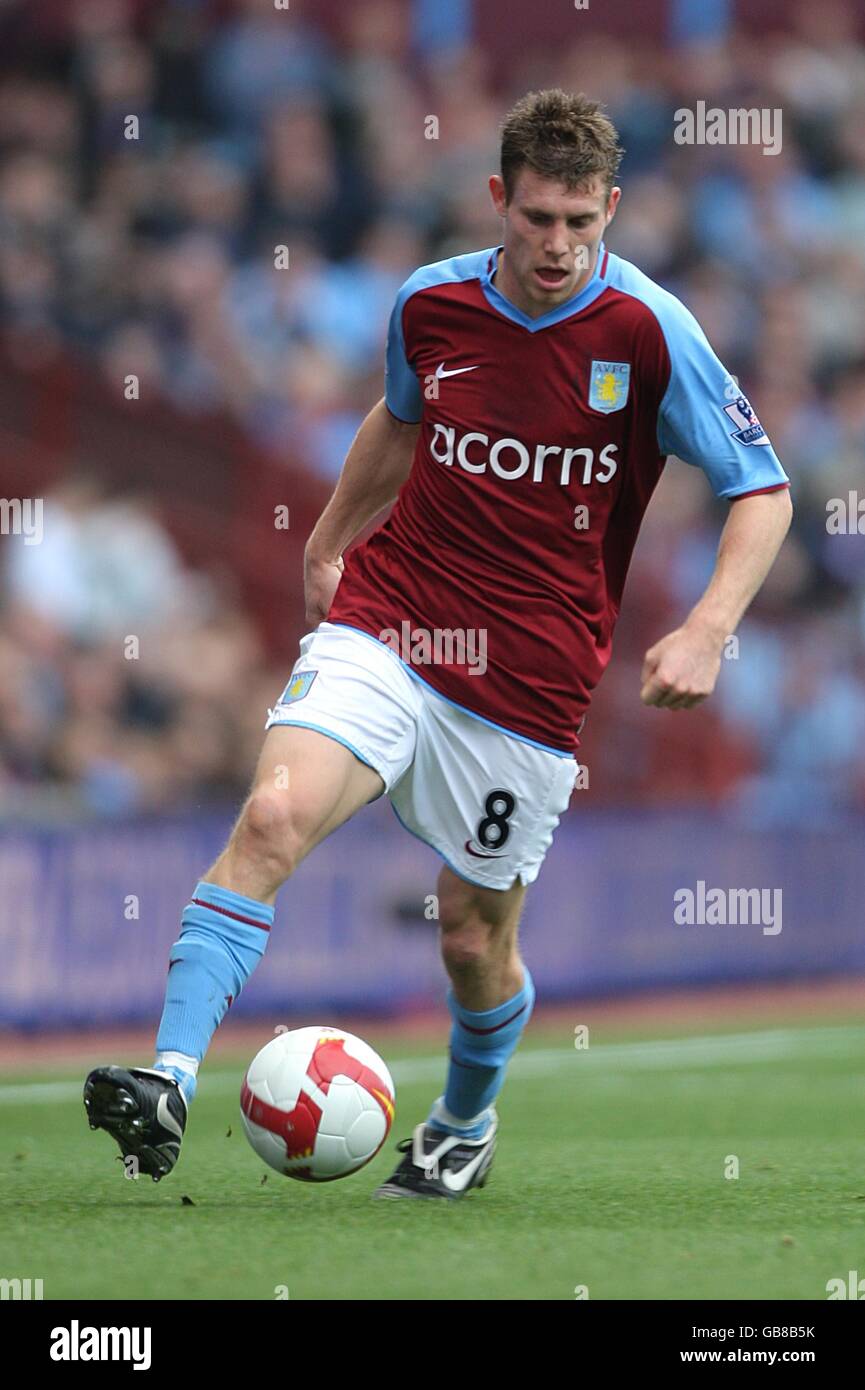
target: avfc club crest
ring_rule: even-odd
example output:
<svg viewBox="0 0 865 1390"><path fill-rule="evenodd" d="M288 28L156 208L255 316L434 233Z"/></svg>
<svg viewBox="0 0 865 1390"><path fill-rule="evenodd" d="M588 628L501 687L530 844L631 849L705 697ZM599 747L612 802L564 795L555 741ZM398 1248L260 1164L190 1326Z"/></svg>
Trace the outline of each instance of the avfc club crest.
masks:
<svg viewBox="0 0 865 1390"><path fill-rule="evenodd" d="M630 363L596 360L592 360L590 370L589 406L600 413L609 414L623 409L627 402L629 394L630 372Z"/></svg>
<svg viewBox="0 0 865 1390"><path fill-rule="evenodd" d="M310 688L318 673L317 669L293 673L277 705L272 709L268 710L269 721L278 722L285 713L287 705L303 699L308 693ZM270 728L270 723L266 726Z"/></svg>
<svg viewBox="0 0 865 1390"><path fill-rule="evenodd" d="M307 694L317 674L317 669L294 674L291 678L285 690L279 703L283 705L303 699Z"/></svg>

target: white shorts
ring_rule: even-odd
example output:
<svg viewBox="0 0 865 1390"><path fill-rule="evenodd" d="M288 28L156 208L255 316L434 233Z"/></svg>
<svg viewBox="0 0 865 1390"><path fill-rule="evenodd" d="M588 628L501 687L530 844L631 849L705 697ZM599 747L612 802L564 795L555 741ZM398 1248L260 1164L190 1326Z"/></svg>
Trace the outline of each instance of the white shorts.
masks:
<svg viewBox="0 0 865 1390"><path fill-rule="evenodd" d="M335 739L379 773L396 814L405 827L432 847L459 876L482 886L505 890L518 879L524 884L534 882L577 778L578 764L571 755L550 751L462 709L434 690L382 642L355 629L325 622L299 642L301 654L277 706L269 713L266 728L289 725L309 728Z"/></svg>

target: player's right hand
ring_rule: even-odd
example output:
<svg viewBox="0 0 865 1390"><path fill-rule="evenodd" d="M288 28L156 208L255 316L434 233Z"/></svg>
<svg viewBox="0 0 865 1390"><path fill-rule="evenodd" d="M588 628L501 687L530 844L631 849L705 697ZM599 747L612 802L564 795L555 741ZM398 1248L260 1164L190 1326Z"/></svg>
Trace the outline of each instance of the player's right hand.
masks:
<svg viewBox="0 0 865 1390"><path fill-rule="evenodd" d="M326 618L344 570L344 563L341 554L335 561L318 556L307 547L304 557L304 572L305 612L306 621L310 631Z"/></svg>
<svg viewBox="0 0 865 1390"><path fill-rule="evenodd" d="M641 700L646 705L674 710L691 708L708 697L714 689L721 666L721 638L692 621L669 634L646 652L641 675Z"/></svg>

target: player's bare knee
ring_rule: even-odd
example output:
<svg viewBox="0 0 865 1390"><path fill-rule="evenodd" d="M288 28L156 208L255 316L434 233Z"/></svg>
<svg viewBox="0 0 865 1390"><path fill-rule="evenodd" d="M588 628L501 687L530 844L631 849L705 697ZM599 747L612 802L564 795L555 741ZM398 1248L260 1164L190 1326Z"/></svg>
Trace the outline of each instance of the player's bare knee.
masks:
<svg viewBox="0 0 865 1390"><path fill-rule="evenodd" d="M258 786L254 788L244 808L235 833L235 841L243 853L250 856L260 863L266 863L274 867L283 879L289 876L303 855L303 836L298 826L289 790Z"/></svg>
<svg viewBox="0 0 865 1390"><path fill-rule="evenodd" d="M478 924L495 932L507 929L514 918L513 902L510 893L482 888L458 879L454 875L442 872L438 883L439 919L443 932Z"/></svg>
<svg viewBox="0 0 865 1390"><path fill-rule="evenodd" d="M489 960L495 948L495 935L493 929L476 915L471 914L457 924L447 925L444 921L440 922L441 932L441 954L450 975L470 975Z"/></svg>

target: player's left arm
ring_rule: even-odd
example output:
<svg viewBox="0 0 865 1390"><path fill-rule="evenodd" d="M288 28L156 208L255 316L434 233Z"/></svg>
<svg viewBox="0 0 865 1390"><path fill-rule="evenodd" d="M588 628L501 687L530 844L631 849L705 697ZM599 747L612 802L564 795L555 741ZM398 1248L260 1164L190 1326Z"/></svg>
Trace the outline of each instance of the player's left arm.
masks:
<svg viewBox="0 0 865 1390"><path fill-rule="evenodd" d="M641 699L647 705L670 709L690 709L711 694L717 681L725 640L733 633L749 605L763 583L788 531L793 511L788 487L773 491L734 499L721 536L715 569L706 590L682 626L665 636L646 653L641 676Z"/></svg>
<svg viewBox="0 0 865 1390"><path fill-rule="evenodd" d="M668 709L691 708L712 693L718 677L725 639L732 634L768 574L790 525L792 513L788 478L751 404L714 353L695 317L670 294L658 300L657 311L670 370L658 411L657 437L660 450L702 469L717 496L730 501L730 511L721 536L715 569L706 590L683 624L653 645L645 655L641 683L641 699L645 704Z"/></svg>

